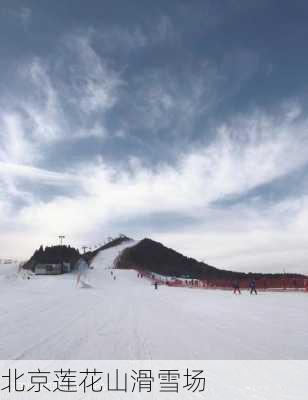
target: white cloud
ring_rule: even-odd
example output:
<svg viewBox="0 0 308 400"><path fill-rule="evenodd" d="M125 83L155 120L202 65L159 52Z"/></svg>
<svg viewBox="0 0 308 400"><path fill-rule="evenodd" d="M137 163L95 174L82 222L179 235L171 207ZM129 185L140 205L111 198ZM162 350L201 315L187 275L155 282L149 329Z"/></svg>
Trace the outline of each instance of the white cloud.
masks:
<svg viewBox="0 0 308 400"><path fill-rule="evenodd" d="M0 116L0 139L1 143L0 152L0 161L2 160L9 161L17 163L31 163L36 158L35 149L32 142L26 134L24 128L22 119L20 115L14 112L3 112Z"/></svg>
<svg viewBox="0 0 308 400"><path fill-rule="evenodd" d="M259 202L239 207L231 207L220 210L211 206L213 202L229 196L243 194L259 185L268 183L303 166L307 162L308 140L307 121L291 120L287 117L275 118L259 112L247 118L241 117L229 122L219 129L215 140L208 147L182 154L176 166L162 165L155 170L148 169L137 159L125 170L118 171L110 167L101 158L89 163L72 166L63 175L46 171L24 169L20 172L12 170L12 174L28 174L32 179L52 181L55 185L61 185L78 176L74 181L80 195L55 197L49 201L36 201L21 209L15 217L15 224L25 227L37 237L51 237L62 231L74 240L84 240L94 229L127 220L162 212L171 213L200 219L200 223L187 227L187 232L153 232L154 236L181 251L220 266L254 269L261 265L268 269L276 269L285 259L285 268L303 268L307 259L304 247L306 238L308 203L306 197L268 206ZM292 259L297 248L302 257L301 264L293 265Z"/></svg>
<svg viewBox="0 0 308 400"><path fill-rule="evenodd" d="M29 129L34 139L40 142L47 142L57 140L61 138L63 134L63 118L60 97L55 88L48 73L47 66L43 65L42 61L36 58L28 66L23 69L22 73L25 78L30 78L32 97L32 101L22 101L21 106L31 124Z"/></svg>
<svg viewBox="0 0 308 400"><path fill-rule="evenodd" d="M77 176L72 174L59 172L50 171L28 165L16 164L9 162L0 162L0 171L5 171L5 175L8 177L12 176L26 179L30 181L34 181L37 183L41 183L46 185L65 186L69 184L77 184L82 180Z"/></svg>
<svg viewBox="0 0 308 400"><path fill-rule="evenodd" d="M308 197L304 195L298 198L289 199L288 205L281 203L269 205L259 204L259 209L243 205L224 210L220 209L209 209L202 213L202 223L192 226L183 232L174 232L168 233L156 232L153 236L166 242L168 246L173 247L217 267L244 271L263 272L292 272L308 274L308 254L306 234L308 226Z"/></svg>
<svg viewBox="0 0 308 400"><path fill-rule="evenodd" d="M60 47L64 53L70 52L70 58L53 64L36 57L20 67L15 77L27 88L8 99L1 99L5 106L0 113L0 135L3 145L0 151L0 160L6 160L14 163L18 162L23 163L34 162L41 157L45 146L64 140L72 140L90 137L105 139L109 134L108 130L105 125L105 114L116 104L118 97L118 90L123 83L118 74L110 68L92 48L90 40L87 36L76 36L65 40Z"/></svg>
<svg viewBox="0 0 308 400"><path fill-rule="evenodd" d="M121 94L130 95L120 73L96 52L89 33L65 37L60 50L68 55L55 64L36 58L22 67L22 76L28 85L28 95L15 96L15 104L8 104L0 113L0 229L0 247L12 255L18 242L19 255L26 254L42 241L51 242L61 231L76 242L84 241L93 232L125 221L141 219L156 213L175 213L180 216L189 216L201 222L187 226L187 231L177 233L164 227L167 233L153 232L154 237L183 252L222 266L257 269L262 265L269 269L279 267L284 259L287 268L303 267L308 258L305 248L308 216L308 203L304 194L299 194L299 199L268 206L259 202L221 209L213 208L213 202L241 195L252 189L303 168L308 161L308 122L301 107L294 101L284 104L279 115L274 116L260 111L228 121L218 128L211 143L194 149L190 147L179 153L175 165L162 164L150 169L133 157L127 167L120 170L110 166L103 158L92 159L93 155L89 153L88 162L81 164L69 164L63 173L42 169L46 148L61 146L61 140L71 141L72 145L81 138L107 138L110 134L105 123L106 114L121 100ZM223 79L211 65L205 63L201 73L183 85L162 71L140 77L133 82L135 97L128 99L134 103L132 114L126 116L123 127L115 129L115 136L123 138L136 127L151 133L162 130L181 139L191 128L197 116L218 101L215 90L216 83ZM148 42L142 31L120 32L121 40L129 42L136 39L141 47ZM173 33L169 20L161 20L159 37L164 40ZM44 201L34 185L47 185L55 193ZM59 195L57 189L74 188L69 195ZM20 189L19 180L28 183L29 188ZM23 203L17 210L12 204L16 199ZM291 265L294 257L298 260L296 266Z"/></svg>
<svg viewBox="0 0 308 400"><path fill-rule="evenodd" d="M88 114L95 112L103 113L113 107L117 100L117 96L118 90L123 83L118 73L112 70L107 64L94 50L91 43L91 35L81 34L80 35L68 36L64 41L65 47L74 55L78 55L78 69L74 71L71 78L72 90L75 92L72 100L77 106L81 107L82 111Z"/></svg>
<svg viewBox="0 0 308 400"><path fill-rule="evenodd" d="M191 135L196 121L202 112L209 110L211 106L216 100L216 96L212 93L211 88L213 82L216 78L215 72L205 65L200 72L184 81L174 77L171 73L164 69L159 69L145 73L144 75L138 77L133 84L135 87L133 91L134 95L129 94L129 112L125 117L125 123L129 125L131 131L140 130L150 131L154 133L163 131L165 136L176 136L183 140L185 136Z"/></svg>

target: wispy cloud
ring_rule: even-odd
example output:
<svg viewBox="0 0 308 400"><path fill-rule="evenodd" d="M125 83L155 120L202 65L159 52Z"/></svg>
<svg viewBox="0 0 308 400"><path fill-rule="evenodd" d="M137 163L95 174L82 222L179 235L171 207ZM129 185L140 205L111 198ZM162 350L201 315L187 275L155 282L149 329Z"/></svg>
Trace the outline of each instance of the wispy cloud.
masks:
<svg viewBox="0 0 308 400"><path fill-rule="evenodd" d="M307 189L303 186L293 194L287 193L274 201L264 201L260 187L266 185L271 188L278 179L282 182L300 170L305 175L308 159L308 114L298 98L280 100L278 105L264 109L253 105L253 111L234 111L232 119L220 111L227 99L232 99L259 70L260 55L253 50L240 48L228 51L217 61L205 55L194 61L182 59L179 66L152 62L145 67L135 66L157 48L164 47L164 52L181 40L182 33L170 17L162 15L148 27L144 25L123 26L115 24L100 30L80 28L62 36L47 56L27 56L15 71L16 85L11 85L9 91L0 93L0 211L0 246L13 255L17 241L20 255L28 254L43 241L50 244L61 231L76 244L82 244L89 238L100 238L102 234L118 227L132 235L138 230L138 223L159 215L162 227L149 225L147 235L163 241L181 251L221 266L258 269L261 263L269 269L276 269L284 259L285 267L292 267L292 258L296 252L302 267L308 258L304 246L307 227ZM181 221L175 228L170 227L168 215L186 222L182 229ZM246 201L244 197L254 190L257 198ZM154 162L149 161L148 152L154 154ZM125 59L134 61L128 66Z"/></svg>
<svg viewBox="0 0 308 400"><path fill-rule="evenodd" d="M22 117L18 113L12 112L5 112L0 115L0 138L1 142L0 155L0 160L7 161L27 163L28 162L32 162L35 158L35 150L33 145L27 136L24 127Z"/></svg>
<svg viewBox="0 0 308 400"><path fill-rule="evenodd" d="M216 137L209 146L182 154L174 166L165 164L155 169L150 169L137 160L133 160L128 170L119 171L109 166L101 158L93 162L73 166L63 174L11 166L10 173L17 176L22 175L32 180L38 180L60 185L65 184L72 179L80 189L79 196L58 196L47 202L40 201L23 207L14 218L21 224L41 234L42 238L58 231L70 232L70 236L80 240L99 226L110 225L111 221L131 220L156 213L177 213L200 219L200 223L189 229L189 234L181 233L182 237L187 239L187 243L197 242L197 235L208 244L212 250L206 253L210 259L217 262L221 265L229 259L229 263L237 261L237 267L242 266L238 254L244 252L241 243L245 236L250 237L254 244L250 249L251 255L277 249L278 243L286 243L291 231L300 234L303 228L301 220L308 204L304 201L292 211L294 218L292 223L285 218L288 235L279 234L282 218L290 214L290 207L272 206L263 209L253 205L220 209L214 208L214 202L232 195L244 193L262 184L268 183L303 166L307 161L308 141L307 120L292 118L287 114L278 118L259 112L248 116L234 119L218 128ZM179 247L183 240L179 239L179 235L171 232L169 236L169 243L177 242ZM276 245L268 248L262 237L266 231L268 240L276 240ZM200 257L202 251L195 251L195 255ZM221 219L224 221L223 226L216 222ZM228 240L228 245L224 245L224 240ZM211 218L214 212L216 218ZM221 258L219 262L218 251Z"/></svg>
<svg viewBox="0 0 308 400"><path fill-rule="evenodd" d="M113 107L117 100L117 92L122 83L118 74L106 65L93 49L89 37L83 36L82 37L66 38L63 42L60 51L67 54L69 51L71 59L67 61L64 56L60 63L48 62L37 57L30 60L19 68L17 72L17 78L26 83L24 89L11 98L9 102L2 100L6 107L0 114L0 121L2 125L1 134L5 136L5 151L6 157L15 162L22 161L26 158L35 158L35 152L39 153L38 146L64 140L73 140L85 137L95 137L104 139L108 134L108 130L104 124L104 118L107 111Z"/></svg>
<svg viewBox="0 0 308 400"><path fill-rule="evenodd" d="M75 95L72 100L77 106L81 107L82 111L88 114L99 112L103 113L114 105L117 100L117 93L118 89L123 83L118 73L111 69L104 60L100 58L91 45L91 34L86 35L80 35L68 36L64 42L67 49L73 54L79 56L78 64L78 68L72 71L70 78L71 88Z"/></svg>
<svg viewBox="0 0 308 400"><path fill-rule="evenodd" d="M32 16L32 9L29 7L23 6L25 7L16 8L12 9L14 8L9 9L9 14L18 19L26 28L29 23L30 23Z"/></svg>
<svg viewBox="0 0 308 400"><path fill-rule="evenodd" d="M201 224L195 224L182 231L164 232L156 232L155 237L166 242L169 246L174 247L181 251L192 254L196 257L213 265L242 271L295 272L307 274L308 253L306 236L304 232L307 230L307 212L308 208L307 195L301 195L294 198L290 198L286 201L270 204L265 204L261 201L257 204L233 206L227 209L220 209L210 208L202 213Z"/></svg>

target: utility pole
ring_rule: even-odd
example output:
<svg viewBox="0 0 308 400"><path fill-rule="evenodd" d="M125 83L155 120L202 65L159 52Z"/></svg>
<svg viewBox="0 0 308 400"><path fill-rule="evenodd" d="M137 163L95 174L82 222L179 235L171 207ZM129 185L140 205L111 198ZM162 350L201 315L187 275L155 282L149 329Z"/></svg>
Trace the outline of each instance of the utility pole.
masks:
<svg viewBox="0 0 308 400"><path fill-rule="evenodd" d="M60 235L58 236L60 240L60 246L62 246L63 240L65 237L64 235Z"/></svg>

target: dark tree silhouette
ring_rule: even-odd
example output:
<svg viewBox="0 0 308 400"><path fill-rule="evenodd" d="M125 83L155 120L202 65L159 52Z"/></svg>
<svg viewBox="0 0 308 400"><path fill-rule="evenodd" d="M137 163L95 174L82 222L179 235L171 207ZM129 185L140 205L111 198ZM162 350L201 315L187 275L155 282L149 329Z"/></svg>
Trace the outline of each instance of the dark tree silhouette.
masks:
<svg viewBox="0 0 308 400"><path fill-rule="evenodd" d="M22 268L27 269L34 270L35 266L36 265L41 263L44 264L48 263L52 264L56 264L64 262L70 262L73 266L80 257L79 250L72 247L64 245L58 245L56 246L52 246L43 248L41 245L40 248L34 252L33 256L30 259Z"/></svg>

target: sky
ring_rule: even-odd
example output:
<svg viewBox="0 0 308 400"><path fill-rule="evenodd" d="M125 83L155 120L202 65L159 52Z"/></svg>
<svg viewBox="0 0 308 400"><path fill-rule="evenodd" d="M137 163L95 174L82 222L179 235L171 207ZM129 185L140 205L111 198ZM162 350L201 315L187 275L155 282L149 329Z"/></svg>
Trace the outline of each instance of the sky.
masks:
<svg viewBox="0 0 308 400"><path fill-rule="evenodd" d="M307 51L308 23L308 4L304 1L236 0L168 1L72 0L52 1L1 0L0 9L0 257L28 258L39 245L58 244L58 235L65 235L65 243L76 247L97 245L121 233L138 240L148 236L182 253L215 266L242 271L287 272L308 272L308 58Z"/></svg>

